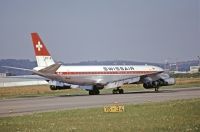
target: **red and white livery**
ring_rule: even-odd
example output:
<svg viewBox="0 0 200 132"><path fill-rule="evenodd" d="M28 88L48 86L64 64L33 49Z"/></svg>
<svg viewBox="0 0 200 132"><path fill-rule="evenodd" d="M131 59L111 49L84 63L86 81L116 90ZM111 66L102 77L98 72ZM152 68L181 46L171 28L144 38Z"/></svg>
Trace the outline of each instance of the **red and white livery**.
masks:
<svg viewBox="0 0 200 132"><path fill-rule="evenodd" d="M32 72L37 75L44 77L50 84L50 89L55 90L64 89L78 87L84 89L88 91L90 95L95 95L99 94L101 89L106 88L117 88L113 89L113 93L123 93L123 89L119 88L124 84L139 83L143 83L144 88L148 89L153 88L157 91L160 86L163 86L175 84L175 78L170 78L168 74L166 74L162 68L156 66L142 65L112 65L90 66L65 66L59 63L55 63L45 45L37 33L31 33L35 54L38 66L33 69Z"/></svg>

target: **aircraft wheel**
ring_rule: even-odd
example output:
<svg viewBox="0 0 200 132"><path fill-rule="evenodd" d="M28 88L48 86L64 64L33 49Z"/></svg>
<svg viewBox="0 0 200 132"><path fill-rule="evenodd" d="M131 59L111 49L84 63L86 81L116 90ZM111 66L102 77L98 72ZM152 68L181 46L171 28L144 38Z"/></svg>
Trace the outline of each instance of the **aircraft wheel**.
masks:
<svg viewBox="0 0 200 132"><path fill-rule="evenodd" d="M158 92L159 90L159 88L157 86L155 89L155 92Z"/></svg>
<svg viewBox="0 0 200 132"><path fill-rule="evenodd" d="M89 95L94 95L94 94L93 90L90 90L89 93Z"/></svg>
<svg viewBox="0 0 200 132"><path fill-rule="evenodd" d="M89 95L99 95L100 93L100 91L98 90L90 90L89 93Z"/></svg>
<svg viewBox="0 0 200 132"><path fill-rule="evenodd" d="M124 90L123 89L119 89L119 94L123 94L124 92Z"/></svg>
<svg viewBox="0 0 200 132"><path fill-rule="evenodd" d="M117 94L118 93L117 89L113 89L112 93L113 91L113 94Z"/></svg>
<svg viewBox="0 0 200 132"><path fill-rule="evenodd" d="M50 85L50 89L53 90L57 90L56 86L52 85Z"/></svg>
<svg viewBox="0 0 200 132"><path fill-rule="evenodd" d="M100 91L99 90L95 90L95 95L99 95L100 93Z"/></svg>
<svg viewBox="0 0 200 132"><path fill-rule="evenodd" d="M123 94L124 92L124 90L122 89L116 88L118 89L113 89L112 93L113 91L113 94Z"/></svg>

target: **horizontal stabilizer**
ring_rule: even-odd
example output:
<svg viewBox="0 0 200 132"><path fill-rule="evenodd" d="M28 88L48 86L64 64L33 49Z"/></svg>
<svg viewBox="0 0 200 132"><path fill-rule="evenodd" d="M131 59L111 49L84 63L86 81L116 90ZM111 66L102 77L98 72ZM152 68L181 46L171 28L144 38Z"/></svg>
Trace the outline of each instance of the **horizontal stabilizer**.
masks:
<svg viewBox="0 0 200 132"><path fill-rule="evenodd" d="M43 69L39 70L39 72L53 74L55 74L58 69L62 64L61 63L58 63L51 65Z"/></svg>
<svg viewBox="0 0 200 132"><path fill-rule="evenodd" d="M0 66L2 67L12 69L21 70L25 71L29 71L33 72L33 70L32 69L28 69L16 67L6 66Z"/></svg>

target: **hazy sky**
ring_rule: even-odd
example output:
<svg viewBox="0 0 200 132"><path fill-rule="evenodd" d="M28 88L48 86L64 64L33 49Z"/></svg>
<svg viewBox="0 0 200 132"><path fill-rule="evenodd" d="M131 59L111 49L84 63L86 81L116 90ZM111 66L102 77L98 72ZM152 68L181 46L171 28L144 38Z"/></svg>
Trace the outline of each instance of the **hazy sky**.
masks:
<svg viewBox="0 0 200 132"><path fill-rule="evenodd" d="M177 61L195 59L200 53L200 0L0 0L0 59L6 59L10 58L21 59L28 59L35 60L30 33L33 32L38 32L47 46L54 59L58 61L69 62L75 62L91 60L127 60L138 61L159 62L163 62L167 59L169 61Z"/></svg>

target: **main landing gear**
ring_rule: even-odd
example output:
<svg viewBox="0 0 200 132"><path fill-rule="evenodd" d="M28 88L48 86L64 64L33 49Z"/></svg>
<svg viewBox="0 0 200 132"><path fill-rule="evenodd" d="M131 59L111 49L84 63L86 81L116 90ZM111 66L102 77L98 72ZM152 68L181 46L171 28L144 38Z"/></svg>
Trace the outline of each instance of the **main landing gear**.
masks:
<svg viewBox="0 0 200 132"><path fill-rule="evenodd" d="M159 87L155 87L155 92L159 92Z"/></svg>
<svg viewBox="0 0 200 132"><path fill-rule="evenodd" d="M158 92L160 83L158 81L154 81L153 83L154 89L155 87L155 92Z"/></svg>
<svg viewBox="0 0 200 132"><path fill-rule="evenodd" d="M113 94L123 94L124 92L124 90L122 89L120 89L120 87L115 88L117 89L113 89Z"/></svg>
<svg viewBox="0 0 200 132"><path fill-rule="evenodd" d="M101 92L97 89L92 89L94 90L89 90L89 95L99 95L100 93Z"/></svg>

